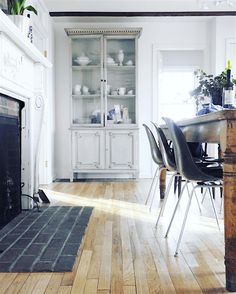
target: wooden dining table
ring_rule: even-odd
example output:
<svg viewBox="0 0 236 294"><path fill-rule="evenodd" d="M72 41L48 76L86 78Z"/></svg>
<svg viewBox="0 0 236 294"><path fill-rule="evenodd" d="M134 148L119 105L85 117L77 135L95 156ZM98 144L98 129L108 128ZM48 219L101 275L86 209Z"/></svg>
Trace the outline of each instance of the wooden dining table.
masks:
<svg viewBox="0 0 236 294"><path fill-rule="evenodd" d="M236 291L236 110L224 110L176 122L181 128L188 142L207 142L220 144L222 155L224 159L223 169L224 197L224 226L225 248L226 289L229 291ZM162 124L162 128L167 137L169 137L167 126ZM165 174L163 172L161 184L164 185ZM163 192L163 185L161 189Z"/></svg>

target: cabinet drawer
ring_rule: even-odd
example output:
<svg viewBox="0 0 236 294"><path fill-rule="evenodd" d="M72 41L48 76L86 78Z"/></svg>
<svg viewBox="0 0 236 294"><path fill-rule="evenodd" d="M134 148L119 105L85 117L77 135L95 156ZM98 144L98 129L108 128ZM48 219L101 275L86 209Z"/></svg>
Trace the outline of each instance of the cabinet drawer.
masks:
<svg viewBox="0 0 236 294"><path fill-rule="evenodd" d="M13 82L26 89L33 90L34 74L34 63L27 57L23 51L22 51L2 33L0 33L1 45L1 66L1 74L4 78L9 80Z"/></svg>

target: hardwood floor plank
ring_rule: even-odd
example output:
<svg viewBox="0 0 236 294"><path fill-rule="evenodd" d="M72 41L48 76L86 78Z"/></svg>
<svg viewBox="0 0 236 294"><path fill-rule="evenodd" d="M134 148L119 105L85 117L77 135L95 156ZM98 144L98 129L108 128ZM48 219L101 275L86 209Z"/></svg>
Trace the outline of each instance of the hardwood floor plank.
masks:
<svg viewBox="0 0 236 294"><path fill-rule="evenodd" d="M123 284L127 286L134 286L135 284L135 280L133 262L132 251L129 233L128 224L126 218L122 218L121 220L120 231L122 247L123 276Z"/></svg>
<svg viewBox="0 0 236 294"><path fill-rule="evenodd" d="M96 279L87 279L85 287L84 294L96 294L97 292L98 280Z"/></svg>
<svg viewBox="0 0 236 294"><path fill-rule="evenodd" d="M29 273L19 273L12 282L11 284L5 292L5 294L17 294L20 290L25 282L29 276Z"/></svg>
<svg viewBox="0 0 236 294"><path fill-rule="evenodd" d="M41 277L41 273L31 273L22 287L19 292L21 294L25 294L32 293L36 285L39 281Z"/></svg>
<svg viewBox="0 0 236 294"><path fill-rule="evenodd" d="M63 273L54 273L51 278L48 284L47 288L45 292L45 294L57 294L58 290L59 286L60 287L63 277Z"/></svg>
<svg viewBox="0 0 236 294"><path fill-rule="evenodd" d="M99 278L98 290L109 290L111 286L111 271L112 265L111 267L112 259L112 222L108 220L105 224L104 237L103 249L102 256L102 260L100 269Z"/></svg>
<svg viewBox="0 0 236 294"><path fill-rule="evenodd" d="M137 233L134 221L130 219L129 222L129 226L130 236L132 244L132 253L133 257L134 265L135 276L136 290L138 294L142 294L149 293L149 288L148 286L146 273L144 269L145 267L141 249L140 245L140 241Z"/></svg>
<svg viewBox="0 0 236 294"><path fill-rule="evenodd" d="M57 294L70 294L72 289L72 286L60 286L58 289L58 290Z"/></svg>
<svg viewBox="0 0 236 294"><path fill-rule="evenodd" d="M44 294L48 286L50 280L52 276L52 274L45 273L41 273L40 279L39 279L31 293L34 294Z"/></svg>
<svg viewBox="0 0 236 294"><path fill-rule="evenodd" d="M124 294L136 294L136 290L135 286L124 286L123 288Z"/></svg>
<svg viewBox="0 0 236 294"><path fill-rule="evenodd" d="M119 222L120 217L116 215L113 216L112 238L112 267L111 274L112 272L111 279L111 293L114 294L123 294L123 281L122 256L121 244L120 235L120 220Z"/></svg>
<svg viewBox="0 0 236 294"><path fill-rule="evenodd" d="M0 284L0 292L4 293L9 287L12 283L16 277L17 275L17 273L9 273L5 275Z"/></svg>
<svg viewBox="0 0 236 294"><path fill-rule="evenodd" d="M71 293L74 294L78 294L83 293L86 282L87 275L90 264L92 253L92 251L84 250L82 253L81 258L76 274L72 288Z"/></svg>

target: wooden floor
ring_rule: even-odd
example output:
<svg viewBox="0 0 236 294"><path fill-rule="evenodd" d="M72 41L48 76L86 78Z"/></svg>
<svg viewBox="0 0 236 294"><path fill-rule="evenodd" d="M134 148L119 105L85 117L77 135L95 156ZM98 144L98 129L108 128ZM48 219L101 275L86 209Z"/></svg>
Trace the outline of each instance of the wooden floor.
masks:
<svg viewBox="0 0 236 294"><path fill-rule="evenodd" d="M91 294L95 293L104 294L113 293L117 294L122 293L126 294L141 293L227 293L225 289L224 254L223 232L219 232L214 219L208 214L211 209L208 198L203 204L203 212L201 217L194 201L181 247L180 253L177 258L173 257L181 219L184 209L184 202L178 213L176 222L167 239L163 238L170 214L170 210L167 210L157 231L154 227L157 212L159 208L158 197L151 213L144 203L150 183L149 179L139 181L119 182L55 183L47 187L46 192L53 204L93 206L94 210L77 260L73 272L69 273L0 273L0 293L31 293L36 294L41 293L78 294L82 293ZM166 207L173 208L175 198L171 195ZM219 212L220 200L218 196L215 203ZM221 226L223 229L223 222L221 217Z"/></svg>

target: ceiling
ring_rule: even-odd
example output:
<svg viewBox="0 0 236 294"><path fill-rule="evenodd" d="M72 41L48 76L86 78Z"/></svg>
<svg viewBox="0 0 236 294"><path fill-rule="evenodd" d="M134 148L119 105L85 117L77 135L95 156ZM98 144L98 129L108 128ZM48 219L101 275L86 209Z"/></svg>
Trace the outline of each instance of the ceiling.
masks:
<svg viewBox="0 0 236 294"><path fill-rule="evenodd" d="M230 0L234 3L232 7L225 4L215 5L216 0L44 0L49 11L54 12L64 11L93 12L145 12L152 11L161 12L196 11L236 11L236 0ZM204 8L204 3L207 3L207 7Z"/></svg>

